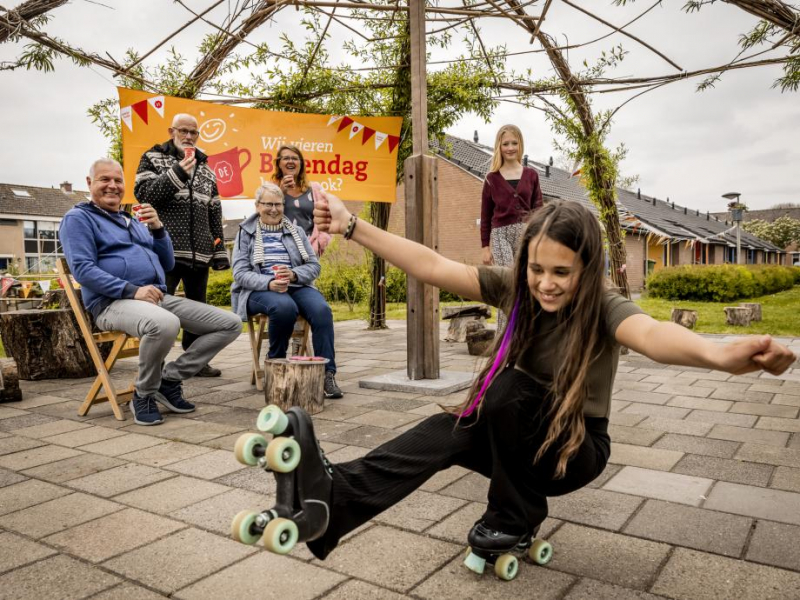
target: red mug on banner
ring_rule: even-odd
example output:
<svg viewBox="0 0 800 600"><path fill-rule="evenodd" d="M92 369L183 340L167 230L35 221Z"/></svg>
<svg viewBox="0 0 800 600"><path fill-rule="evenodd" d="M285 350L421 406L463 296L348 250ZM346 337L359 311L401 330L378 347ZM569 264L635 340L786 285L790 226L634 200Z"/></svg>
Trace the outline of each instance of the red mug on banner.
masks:
<svg viewBox="0 0 800 600"><path fill-rule="evenodd" d="M251 162L251 155L249 149L235 147L224 152L207 157L210 168L215 172L219 195L223 197L234 197L242 194L243 190L242 170ZM242 165L240 162L240 154L246 154L246 161Z"/></svg>

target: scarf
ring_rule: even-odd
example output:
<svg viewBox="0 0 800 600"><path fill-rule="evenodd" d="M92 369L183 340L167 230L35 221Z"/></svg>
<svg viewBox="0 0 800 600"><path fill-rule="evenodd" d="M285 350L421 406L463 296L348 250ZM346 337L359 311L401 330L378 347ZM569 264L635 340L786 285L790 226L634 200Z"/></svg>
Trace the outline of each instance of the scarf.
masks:
<svg viewBox="0 0 800 600"><path fill-rule="evenodd" d="M304 263L308 262L309 256L296 228L286 217L283 217L281 223L276 225L269 225L262 223L258 218L254 242L253 260L255 264L261 265L265 262L263 244L263 234L266 232L274 232L281 231L285 228L289 231L296 245Z"/></svg>

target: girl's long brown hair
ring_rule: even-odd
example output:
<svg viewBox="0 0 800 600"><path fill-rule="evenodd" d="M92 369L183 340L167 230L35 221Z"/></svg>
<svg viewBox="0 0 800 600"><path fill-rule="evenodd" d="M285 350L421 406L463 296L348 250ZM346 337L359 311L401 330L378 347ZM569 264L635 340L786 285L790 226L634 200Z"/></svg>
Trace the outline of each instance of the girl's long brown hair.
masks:
<svg viewBox="0 0 800 600"><path fill-rule="evenodd" d="M299 158L300 168L296 177L295 184L303 193L307 191L310 185L306 174L306 164L302 152L296 146L288 145L281 145L276 154L276 167L271 179L279 185L284 175L279 158L281 154L284 150L288 150L296 154Z"/></svg>
<svg viewBox="0 0 800 600"><path fill-rule="evenodd" d="M499 171L504 162L501 149L502 137L506 132L516 137L519 143L518 148L518 160L521 164L524 153L524 143L521 130L515 125L508 124L501 127L497 132L494 146L494 150L489 168L489 172L494 172Z"/></svg>
<svg viewBox="0 0 800 600"><path fill-rule="evenodd" d="M558 313L559 342L557 371L553 375L553 382L550 396L552 400L548 414L550 422L545 440L533 460L537 463L552 446L558 452L554 477L564 477L569 459L576 454L584 439L585 433L583 410L587 394L587 378L590 365L602 349L605 341L601 335L602 319L602 299L605 289L603 244L599 222L588 209L576 202L555 200L535 211L526 226L514 266L514 298L509 299L505 310L516 307L513 329L497 336L490 358L473 384L466 401L459 410L459 414L468 414L490 371L498 373L503 369L491 369L496 364L514 364L527 347L537 330L537 315L542 310L528 288L527 275L530 250L534 251L544 236L575 251L578 281L571 302ZM509 340L504 352L500 351L507 336Z"/></svg>

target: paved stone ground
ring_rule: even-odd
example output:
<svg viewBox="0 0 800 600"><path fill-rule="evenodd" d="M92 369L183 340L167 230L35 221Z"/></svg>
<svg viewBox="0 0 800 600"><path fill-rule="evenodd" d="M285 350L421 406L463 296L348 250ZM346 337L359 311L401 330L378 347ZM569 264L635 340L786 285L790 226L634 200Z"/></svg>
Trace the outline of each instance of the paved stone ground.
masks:
<svg viewBox="0 0 800 600"><path fill-rule="evenodd" d="M269 508L274 481L256 468L242 468L230 452L240 432L252 429L264 399L249 385L248 342L244 335L213 362L223 369L223 379L191 379L185 390L199 410L187 417L168 415L164 425L146 428L115 420L107 407L95 407L85 419L75 413L90 383L86 380L24 382L25 401L0 406L0 598L261 598L300 599L491 598L646 599L800 598L800 367L779 378L764 375L739 377L687 368L664 367L635 354L622 358L612 407L612 462L598 481L582 491L553 500L543 531L553 544L556 556L547 568L524 564L516 581L505 583L488 574L480 578L461 567L467 530L483 510L487 480L457 467L437 475L408 499L354 533L324 562L316 561L303 546L283 558L229 539L230 520L241 508ZM459 404L464 393L441 398L358 389L358 377L405 368L405 323L394 322L389 332L365 332L361 323L347 322L336 326L340 383L347 393L314 419L331 461L354 459L439 409L436 403ZM474 363L462 344L441 343L444 369L473 370ZM115 375L129 381L136 364L126 360ZM784 340L799 351L800 339Z"/></svg>

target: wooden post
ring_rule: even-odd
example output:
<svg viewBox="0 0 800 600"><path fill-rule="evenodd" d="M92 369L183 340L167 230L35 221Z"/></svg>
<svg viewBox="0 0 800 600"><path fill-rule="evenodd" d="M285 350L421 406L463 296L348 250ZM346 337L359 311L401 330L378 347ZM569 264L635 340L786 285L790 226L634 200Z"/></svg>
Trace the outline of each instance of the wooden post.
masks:
<svg viewBox="0 0 800 600"><path fill-rule="evenodd" d="M406 228L406 238L438 251L438 230L437 163L435 158L426 155L428 148L427 116L425 11L425 0L410 0L408 9L411 39L411 78L413 155L405 160ZM439 379L439 332L438 289L421 283L409 277L407 287L407 369L409 380Z"/></svg>

